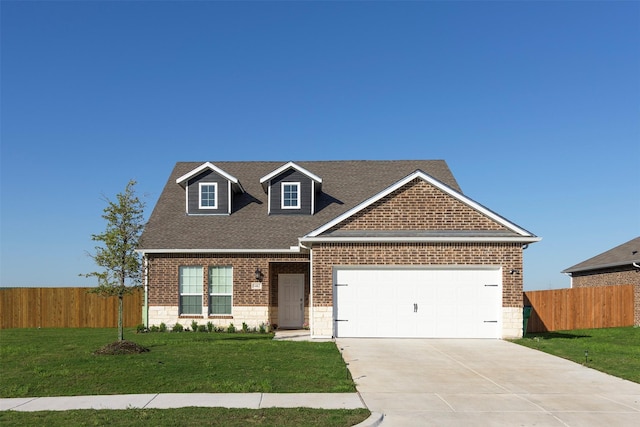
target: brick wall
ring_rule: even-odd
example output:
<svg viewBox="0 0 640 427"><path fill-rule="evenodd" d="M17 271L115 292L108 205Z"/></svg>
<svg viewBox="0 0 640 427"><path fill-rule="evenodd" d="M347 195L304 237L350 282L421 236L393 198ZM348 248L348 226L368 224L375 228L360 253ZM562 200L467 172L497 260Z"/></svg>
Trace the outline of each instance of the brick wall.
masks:
<svg viewBox="0 0 640 427"><path fill-rule="evenodd" d="M585 272L572 273L572 287L583 287L610 286L630 284L634 285L634 325L640 325L640 270L629 265L627 266L622 266Z"/></svg>
<svg viewBox="0 0 640 427"><path fill-rule="evenodd" d="M148 278L149 284L148 301L149 307L177 307L179 303L179 266L203 266L203 305L208 306L208 270L210 266L233 266L233 306L258 307L277 306L277 275L281 273L305 273L305 305L308 305L309 281L309 254L237 254L233 255L221 254L148 254ZM251 289L251 283L256 281L255 276L256 267L260 269L264 276L262 280L262 290ZM276 322L273 318L268 320Z"/></svg>
<svg viewBox="0 0 640 427"><path fill-rule="evenodd" d="M463 203L430 184L420 179L416 179L401 188L395 191L332 228L330 232L338 229L345 230L506 230L503 226L490 219Z"/></svg>
<svg viewBox="0 0 640 427"><path fill-rule="evenodd" d="M438 265L480 265L503 266L503 307L514 307L521 308L523 303L522 252L521 244L517 243L398 243L376 244L340 243L313 245L313 285L313 304L320 307L333 306L333 293L332 286L334 265L417 265L421 266ZM511 269L517 270L519 274L510 274Z"/></svg>

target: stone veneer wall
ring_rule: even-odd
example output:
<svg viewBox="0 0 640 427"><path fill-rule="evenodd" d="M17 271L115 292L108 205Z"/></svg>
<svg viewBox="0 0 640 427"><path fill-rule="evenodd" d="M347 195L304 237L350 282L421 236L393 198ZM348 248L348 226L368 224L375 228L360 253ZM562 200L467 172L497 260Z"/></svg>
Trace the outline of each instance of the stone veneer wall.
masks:
<svg viewBox="0 0 640 427"><path fill-rule="evenodd" d="M572 286L577 288L582 287L610 286L631 284L634 285L634 324L640 326L640 270L630 265L604 269L582 272L572 273L572 278L571 282Z"/></svg>
<svg viewBox="0 0 640 427"><path fill-rule="evenodd" d="M502 267L502 274L503 337L511 337L522 332L523 283L522 270L522 245L518 243L401 243L371 244L349 243L327 243L313 246L313 287L312 291L314 332L318 335L328 335L330 327L333 335L333 325L324 326L320 330L319 324L325 325L324 317L327 311L333 308L333 267L351 265L409 265L424 266L463 265L474 266L481 265ZM517 271L517 274L509 274L512 269Z"/></svg>

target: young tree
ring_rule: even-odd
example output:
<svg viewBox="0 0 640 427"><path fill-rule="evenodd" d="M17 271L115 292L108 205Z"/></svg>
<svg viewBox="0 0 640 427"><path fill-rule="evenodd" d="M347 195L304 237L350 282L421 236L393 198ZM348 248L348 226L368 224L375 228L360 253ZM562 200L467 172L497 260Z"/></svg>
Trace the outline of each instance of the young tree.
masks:
<svg viewBox="0 0 640 427"><path fill-rule="evenodd" d="M95 247L95 254L89 254L103 271L92 272L84 275L86 277L97 277L98 285L92 292L105 296L115 296L119 297L118 316L118 341L123 341L123 296L131 292L140 285L141 277L141 262L140 255L134 250L137 248L140 236L144 227L143 218L144 203L137 196L134 189L136 181L130 180L123 193L118 193L116 202L104 197L107 205L102 216L107 222L106 230L100 234L92 235L91 239L103 244Z"/></svg>

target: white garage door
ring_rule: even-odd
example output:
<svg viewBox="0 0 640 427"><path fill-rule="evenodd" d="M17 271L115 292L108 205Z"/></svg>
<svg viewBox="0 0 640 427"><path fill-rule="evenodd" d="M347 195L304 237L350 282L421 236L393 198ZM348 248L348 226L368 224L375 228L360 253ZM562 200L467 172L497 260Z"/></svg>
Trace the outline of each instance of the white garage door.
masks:
<svg viewBox="0 0 640 427"><path fill-rule="evenodd" d="M501 338L501 297L502 293L501 274L499 269L462 269L360 268L334 268L334 304L335 337L399 337L434 338Z"/></svg>

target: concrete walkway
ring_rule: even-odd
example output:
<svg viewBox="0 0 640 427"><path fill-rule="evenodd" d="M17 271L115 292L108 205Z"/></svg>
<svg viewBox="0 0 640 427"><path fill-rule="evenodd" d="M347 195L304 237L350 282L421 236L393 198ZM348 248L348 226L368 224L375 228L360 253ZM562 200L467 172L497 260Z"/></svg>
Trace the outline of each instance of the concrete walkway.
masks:
<svg viewBox="0 0 640 427"><path fill-rule="evenodd" d="M258 409L278 407L283 408L301 407L327 409L349 409L366 408L357 393L175 393L153 394L105 395L20 398L6 398L0 399L0 410L31 411L62 411L76 409L108 409L153 408L162 409L188 407L217 407Z"/></svg>
<svg viewBox="0 0 640 427"><path fill-rule="evenodd" d="M337 339L337 345L342 351L358 390L370 411L385 414L381 427L406 426L554 426L565 427L640 426L640 384L620 379L572 362L502 340L378 339ZM599 357L590 351L590 357Z"/></svg>

